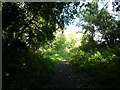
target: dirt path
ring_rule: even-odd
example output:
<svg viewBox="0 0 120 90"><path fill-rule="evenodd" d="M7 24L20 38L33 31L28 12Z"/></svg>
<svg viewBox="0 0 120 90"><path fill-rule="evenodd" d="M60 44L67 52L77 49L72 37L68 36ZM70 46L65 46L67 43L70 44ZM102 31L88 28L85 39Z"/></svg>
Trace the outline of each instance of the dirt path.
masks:
<svg viewBox="0 0 120 90"><path fill-rule="evenodd" d="M92 86L89 82L92 80L88 78L86 78L82 75L81 74L76 72L71 66L71 65L64 60L62 61L61 61L56 65L55 70L54 76L52 80L52 81L49 82L48 85L45 86L45 88L84 88L82 87L86 88L90 88L88 87L93 88L94 88L95 85L92 84Z"/></svg>

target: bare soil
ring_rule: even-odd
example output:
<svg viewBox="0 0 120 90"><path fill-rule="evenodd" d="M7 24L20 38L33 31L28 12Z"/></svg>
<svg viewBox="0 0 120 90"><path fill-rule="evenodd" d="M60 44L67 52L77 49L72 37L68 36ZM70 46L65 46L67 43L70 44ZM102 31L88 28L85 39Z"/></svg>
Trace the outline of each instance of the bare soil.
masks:
<svg viewBox="0 0 120 90"><path fill-rule="evenodd" d="M63 60L61 61L56 65L54 75L52 79L45 87L46 88L94 88L98 86L93 82L92 82L93 78L89 77L91 78L86 77L86 76L79 73L74 69L72 67L66 60ZM90 83L91 81L92 83Z"/></svg>

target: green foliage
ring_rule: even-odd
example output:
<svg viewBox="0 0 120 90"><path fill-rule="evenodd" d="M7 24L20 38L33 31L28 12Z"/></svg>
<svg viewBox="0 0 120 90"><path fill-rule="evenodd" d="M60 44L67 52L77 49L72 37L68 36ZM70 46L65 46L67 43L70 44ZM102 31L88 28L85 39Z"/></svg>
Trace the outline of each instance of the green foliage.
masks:
<svg viewBox="0 0 120 90"><path fill-rule="evenodd" d="M17 65L6 67L10 70L3 72L3 88L13 88L11 87L16 88L40 88L41 86L46 84L50 79L53 73L55 63L57 63L52 60L53 59L48 58L44 58L40 53L35 53L31 51L28 52L24 51L20 53L19 53L16 58L17 58L18 62L19 63L14 63ZM16 67L17 73L16 71L12 71L11 73L12 66L15 70ZM9 76L6 75L9 74ZM9 82L9 84L6 83ZM14 84L11 83L15 82L14 83ZM27 78L24 78L25 77Z"/></svg>
<svg viewBox="0 0 120 90"><path fill-rule="evenodd" d="M2 17L3 22L2 33L2 38L3 44L2 42L3 66L3 88L29 88L29 86L34 87L39 87L43 85L41 84L44 84L46 80L48 80L52 73L53 68L56 63L58 59L60 59L63 54L61 56L60 54L65 47L64 40L63 41L59 39L54 45L54 48L50 48L50 44L55 37L54 32L58 29L62 30L64 28L64 24L63 15L60 13L63 13L63 9L66 5L71 3L61 3L55 2L51 3L41 2L4 2L3 5L2 9L3 13L2 12L3 19ZM61 37L63 40L64 36L63 38L61 34ZM58 53L56 49L58 49L59 53ZM47 51L47 50L49 47L49 51ZM24 77L26 78L24 81ZM38 49L41 48L41 50ZM67 6L66 9L68 8Z"/></svg>
<svg viewBox="0 0 120 90"><path fill-rule="evenodd" d="M53 60L57 61L62 59L68 52L66 49L67 45L66 40L66 35L65 37L64 33L62 33L59 29L54 33L55 35L55 39L47 44L43 47L39 48L39 49L42 53L44 57L47 57L52 59Z"/></svg>
<svg viewBox="0 0 120 90"><path fill-rule="evenodd" d="M77 34L73 33L69 35L65 35L62 30L63 30L65 24L67 24L72 21L77 12L77 7L80 3L58 3L60 2L48 3L44 2L36 3L27 2L19 3L11 2L7 3L5 2L2 9L3 13L3 18L2 37L3 45L2 43L3 65L3 88L23 88L21 89L39 88L45 85L51 78L54 71L54 67L57 62L62 59L67 59L72 65L76 67L78 71L85 72L89 75L94 76L97 80L101 82L105 81L109 82L110 81L119 81L120 79L120 40L120 32L119 27L120 22L115 20L104 8L100 10L98 8L98 4L95 2L88 3L84 5L85 9L81 9L82 5L80 7L81 11L81 15L77 15L83 20L82 26L85 31L83 37L82 42L78 37L77 39ZM94 39L96 31L102 34L102 38L99 44Z"/></svg>
<svg viewBox="0 0 120 90"><path fill-rule="evenodd" d="M107 3L100 11L98 3L94 1L91 2L87 2L85 5L78 14L81 14L77 17L81 18L81 21L85 22L83 23L82 24L82 28L84 29L84 33L88 35L89 39L89 42L92 48L94 48L94 45L96 40L94 39L95 35L96 32L102 34L102 37L100 41L104 43L102 40L106 41L106 44L110 46L114 46L112 45L119 43L119 39L120 41L119 36L120 36L119 33L118 28L119 30L119 21L116 21L114 17L110 15L110 14L107 10Z"/></svg>
<svg viewBox="0 0 120 90"><path fill-rule="evenodd" d="M98 8L98 3L94 2L89 2L85 4L83 9L81 9L80 13L77 13L81 15L77 16L83 21L82 26L84 34L82 39L81 46L77 48L71 49L69 53L68 60L77 70L83 73L85 73L89 76L94 77L97 82L103 85L105 84L109 84L112 86L118 85L118 83L120 80L120 65L120 54L119 33L118 28L119 30L119 21L116 21L115 18L110 15L107 10L106 5L100 10ZM95 37L95 33L98 32L102 34L102 36L101 40L98 41L94 39ZM115 83L112 83L113 82Z"/></svg>
<svg viewBox="0 0 120 90"><path fill-rule="evenodd" d="M70 54L68 60L74 67L76 67L77 70L81 72L86 72L87 70L87 74L95 77L98 82L100 82L104 81L105 78L105 81L109 81L107 82L108 84L110 80L112 80L116 82L120 80L119 76L120 74L120 70L119 72L120 66L119 67L120 61L119 62L120 57L120 45L118 45L112 48L109 48L109 47L105 49L95 50L91 50L88 52L83 51L79 48L77 48L73 50L70 51ZM117 81L116 79L117 77Z"/></svg>

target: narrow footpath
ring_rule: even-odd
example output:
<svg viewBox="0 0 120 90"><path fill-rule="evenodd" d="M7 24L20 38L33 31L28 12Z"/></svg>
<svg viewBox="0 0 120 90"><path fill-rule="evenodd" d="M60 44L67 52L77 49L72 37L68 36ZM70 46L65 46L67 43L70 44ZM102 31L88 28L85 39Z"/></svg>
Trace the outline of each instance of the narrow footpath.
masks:
<svg viewBox="0 0 120 90"><path fill-rule="evenodd" d="M93 79L87 78L73 69L71 65L65 60L63 60L61 61L56 65L55 70L54 76L52 80L44 87L47 88L93 88L97 85L94 85L90 83L92 80Z"/></svg>

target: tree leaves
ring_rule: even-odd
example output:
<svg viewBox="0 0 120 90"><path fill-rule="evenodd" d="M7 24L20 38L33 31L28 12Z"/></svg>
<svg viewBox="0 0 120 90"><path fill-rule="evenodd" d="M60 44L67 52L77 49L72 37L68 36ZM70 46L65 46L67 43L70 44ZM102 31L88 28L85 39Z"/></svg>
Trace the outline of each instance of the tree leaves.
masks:
<svg viewBox="0 0 120 90"><path fill-rule="evenodd" d="M86 8L84 8L80 11L81 13L79 14L82 14L77 17L81 18L82 21L83 19L84 24L83 22L82 26L85 31L85 33L86 33L91 36L91 40L94 41L94 39L93 39L95 36L95 32L98 32L102 34L102 38L101 42L103 39L105 40L109 43L112 42L110 43L115 43L116 41L114 35L110 35L107 33L111 33L111 34L116 31L118 26L117 27L117 22L113 16L111 16L107 10L107 6L106 8L108 1L106 4L100 11L98 8L98 3L93 1L94 2L88 2L84 7ZM90 42L94 44L94 43L90 41Z"/></svg>

